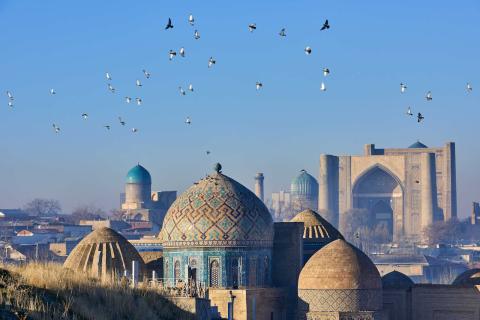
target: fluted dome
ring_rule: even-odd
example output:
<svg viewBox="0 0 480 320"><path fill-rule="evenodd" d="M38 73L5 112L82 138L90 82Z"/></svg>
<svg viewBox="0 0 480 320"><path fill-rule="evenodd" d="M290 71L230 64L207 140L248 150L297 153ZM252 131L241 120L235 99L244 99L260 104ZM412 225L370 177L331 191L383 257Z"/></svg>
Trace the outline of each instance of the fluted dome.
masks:
<svg viewBox="0 0 480 320"><path fill-rule="evenodd" d="M467 270L458 276L457 277L452 283L452 285L465 286L473 286L480 285L480 269L476 268L475 269L471 269Z"/></svg>
<svg viewBox="0 0 480 320"><path fill-rule="evenodd" d="M315 253L306 264L302 270L299 277L298 289L382 289L381 279L378 270L368 256L354 246L343 240L339 239L334 241Z"/></svg>
<svg viewBox="0 0 480 320"><path fill-rule="evenodd" d="M126 178L126 183L137 184L151 184L151 176L149 172L142 166L139 164L128 171Z"/></svg>
<svg viewBox="0 0 480 320"><path fill-rule="evenodd" d="M86 272L91 276L106 279L110 279L114 277L123 275L125 269L131 274L133 261L138 261L141 271L144 267L143 260L132 244L128 242L125 238L110 228L103 227L92 232L83 239L77 245L71 252L64 263L64 267L77 272Z"/></svg>
<svg viewBox="0 0 480 320"><path fill-rule="evenodd" d="M314 242L318 242L320 241L328 243L337 239L343 239L343 237L338 230L334 227L318 213L310 209L307 209L297 214L290 222L304 222L304 230L303 237L304 241Z"/></svg>
<svg viewBox="0 0 480 320"><path fill-rule="evenodd" d="M396 271L393 271L383 276L381 280L382 282L383 289L407 289L411 288L414 284L414 282L406 275L400 272Z"/></svg>
<svg viewBox="0 0 480 320"><path fill-rule="evenodd" d="M165 217L160 237L165 248L173 247L271 247L273 242L273 221L269 212L262 201L244 186L233 179L221 173L221 167L218 163L215 168L216 172L199 181L177 198L168 211Z"/></svg>
<svg viewBox="0 0 480 320"><path fill-rule="evenodd" d="M292 196L318 197L318 190L319 186L317 181L312 175L308 174L306 170L301 170L300 174L292 180L291 185L291 192Z"/></svg>

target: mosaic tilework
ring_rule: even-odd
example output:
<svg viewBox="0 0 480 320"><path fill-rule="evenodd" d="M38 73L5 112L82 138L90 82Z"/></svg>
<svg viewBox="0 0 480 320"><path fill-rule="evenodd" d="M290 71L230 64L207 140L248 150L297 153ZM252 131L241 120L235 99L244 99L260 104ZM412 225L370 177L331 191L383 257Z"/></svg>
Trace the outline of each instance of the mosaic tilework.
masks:
<svg viewBox="0 0 480 320"><path fill-rule="evenodd" d="M308 312L321 311L340 311L344 312L367 311L372 311L381 310L382 306L382 289L351 290L349 289L343 290L339 289L325 290L315 290L299 289L298 294L299 297L302 301L301 305L308 307Z"/></svg>
<svg viewBox="0 0 480 320"><path fill-rule="evenodd" d="M236 181L220 173L215 173L201 180L185 192L176 200L167 213L160 236L165 248L174 247L271 247L273 240L273 221L269 212L261 200L256 197L252 192Z"/></svg>

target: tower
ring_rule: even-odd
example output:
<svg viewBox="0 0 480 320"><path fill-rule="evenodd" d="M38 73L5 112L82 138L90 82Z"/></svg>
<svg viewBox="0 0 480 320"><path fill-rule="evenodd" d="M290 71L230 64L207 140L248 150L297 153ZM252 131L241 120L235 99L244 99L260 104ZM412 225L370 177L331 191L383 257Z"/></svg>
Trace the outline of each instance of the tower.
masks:
<svg viewBox="0 0 480 320"><path fill-rule="evenodd" d="M257 173L255 177L255 195L260 199L263 201L264 201L264 177L263 173Z"/></svg>

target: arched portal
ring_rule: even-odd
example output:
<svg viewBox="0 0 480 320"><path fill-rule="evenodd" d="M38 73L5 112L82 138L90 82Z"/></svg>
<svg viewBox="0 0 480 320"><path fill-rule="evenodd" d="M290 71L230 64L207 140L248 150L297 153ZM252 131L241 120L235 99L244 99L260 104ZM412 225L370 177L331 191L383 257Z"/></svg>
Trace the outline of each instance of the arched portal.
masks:
<svg viewBox="0 0 480 320"><path fill-rule="evenodd" d="M390 239L394 239L401 235L403 229L401 224L403 220L403 191L400 180L392 173L387 169L381 166L376 165L364 173L355 183L353 187L353 208L362 209L366 210L371 216L373 225L369 227L388 229L388 235Z"/></svg>

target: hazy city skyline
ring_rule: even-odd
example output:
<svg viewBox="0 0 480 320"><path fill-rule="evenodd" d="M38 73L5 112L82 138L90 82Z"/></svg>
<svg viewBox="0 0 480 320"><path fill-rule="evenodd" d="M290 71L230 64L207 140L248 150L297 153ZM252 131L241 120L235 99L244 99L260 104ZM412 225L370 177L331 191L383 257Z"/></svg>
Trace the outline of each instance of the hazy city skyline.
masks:
<svg viewBox="0 0 480 320"><path fill-rule="evenodd" d="M121 1L112 4L89 1L75 4L58 1L40 2L0 1L0 27L5 30L0 81L0 151L0 207L19 207L35 197L59 199L67 213L82 204L93 204L105 209L118 208L126 172L139 162L151 172L154 190L183 190L212 170L213 163L221 162L225 173L252 189L256 172L264 172L266 199L274 191L289 189L290 180L303 168L317 178L319 154L362 154L364 144L375 143L377 147L407 147L418 139L429 146L442 146L448 141L456 142L457 168L458 214L462 219L470 213L471 201L480 200L479 180L480 148L475 130L479 117L480 65L476 60L480 54L478 19L480 3L472 0L462 4L406 1L395 3L324 2L306 1L299 3L257 2L196 4L185 1L136 3ZM404 114L408 106L425 114L425 121L419 124ZM168 61L168 50L186 47L186 57ZM108 92L104 72L109 72L117 91L114 95ZM144 99L141 107L123 102L125 95ZM11 90L15 96L14 111L8 108L5 90ZM329 19L334 33L319 33L325 17ZM181 97L177 86L187 87L191 82L196 90ZM164 26L170 16L175 28L165 33ZM196 26L189 26L187 20L189 13L195 14ZM218 60L214 68L207 69L209 56ZM399 85L402 81L408 85L407 93L400 94ZM52 122L63 128L60 134L52 132ZM257 24L257 31L250 33L247 27L250 22ZM324 79L321 69L328 66L332 73ZM433 95L432 102L426 102L424 96L429 89ZM151 79L144 80L142 68L152 73ZM308 56L303 53L304 46L312 46L312 54ZM321 81L327 83L327 92L319 92ZM128 123L125 128L118 124L118 115ZM199 40L192 38L195 28L202 34ZM254 90L256 81L264 83L261 91ZM281 28L286 28L286 38L277 36ZM467 81L474 87L469 95L465 89ZM135 86L135 79L143 79L142 89ZM193 120L189 127L184 122L186 115ZM85 111L90 115L86 122L80 117ZM131 127L140 128L136 135L130 131ZM52 87L58 92L53 96L49 92ZM108 131L102 127L107 124L113 127Z"/></svg>

